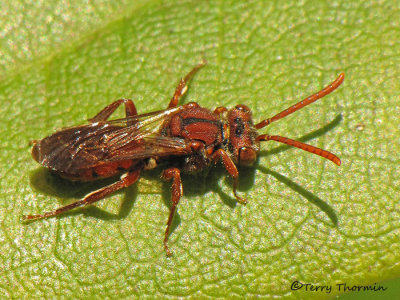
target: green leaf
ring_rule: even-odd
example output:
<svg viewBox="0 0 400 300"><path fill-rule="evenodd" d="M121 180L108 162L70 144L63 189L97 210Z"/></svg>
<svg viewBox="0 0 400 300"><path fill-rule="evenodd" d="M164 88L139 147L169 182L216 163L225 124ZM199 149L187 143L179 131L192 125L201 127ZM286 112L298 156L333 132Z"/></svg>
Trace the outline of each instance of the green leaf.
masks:
<svg viewBox="0 0 400 300"><path fill-rule="evenodd" d="M399 229L400 225L399 188L399 110L400 46L398 42L400 13L394 1L331 1L327 2L257 1L149 1L143 3L99 1L84 5L78 2L26 5L22 0L1 4L1 11L8 12L0 22L1 107L0 232L0 294L12 298L76 298L149 296L154 297L237 297L330 298L343 292L336 284L366 285L400 276ZM183 176L184 197L180 201L169 242L175 256L166 258L162 243L170 205L170 183L159 179L161 168L144 174L139 183L109 197L90 208L27 224L20 223L20 215L42 213L78 199L111 181L85 183L71 182L52 176L31 158L29 141L42 138L60 128L84 123L106 105L119 98L132 98L141 113L165 108L180 78L203 59L209 63L194 76L184 102L195 101L207 108L245 104L252 109L256 121L269 117L324 87L344 71L346 75L345 83L330 96L260 131L297 139L335 153L343 160L341 167L310 153L271 142L263 144L259 160L253 168L241 169L239 193L248 199L247 206L237 205L232 193L232 182L221 165L203 174ZM293 281L320 286L332 286L332 293L290 289Z"/></svg>

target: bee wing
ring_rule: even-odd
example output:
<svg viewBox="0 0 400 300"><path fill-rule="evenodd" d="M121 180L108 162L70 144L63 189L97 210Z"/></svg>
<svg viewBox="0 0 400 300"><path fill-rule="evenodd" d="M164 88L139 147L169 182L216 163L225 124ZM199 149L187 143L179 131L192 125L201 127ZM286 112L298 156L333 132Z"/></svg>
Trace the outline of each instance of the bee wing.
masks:
<svg viewBox="0 0 400 300"><path fill-rule="evenodd" d="M108 146L104 150L112 156L116 152L121 150L138 146L143 144L146 140L152 141L151 137L160 136L160 133L162 126L167 118L183 109L183 106L166 110L158 111L126 118L108 121L104 123L110 126L119 126L119 129L115 130L109 134L104 136L104 145ZM127 126L128 123L133 121L135 124Z"/></svg>
<svg viewBox="0 0 400 300"><path fill-rule="evenodd" d="M79 174L80 170L98 165L105 157L101 147L98 146L103 144L103 136L110 134L114 131L119 129L119 127L111 126L104 124L90 124L63 129L39 141L35 141L32 150L32 155L35 160L44 166L52 170L62 173L71 174Z"/></svg>
<svg viewBox="0 0 400 300"><path fill-rule="evenodd" d="M112 156L107 159L107 161L117 161L122 160L135 159L156 158L169 156L189 154L192 150L188 146L186 141L182 139L173 137L157 136L147 136L139 143L133 143L125 145L117 150L112 152Z"/></svg>
<svg viewBox="0 0 400 300"><path fill-rule="evenodd" d="M127 159L141 159L149 157L171 155L183 153L185 144L182 140L168 137L163 137L159 135L162 125L167 118L182 109L181 107L121 119L108 121L104 121L63 129L41 140L34 142L32 153L34 159L44 166L55 171L72 175L79 174L82 170L94 167L111 161L115 161ZM130 120L134 120L134 125L127 126Z"/></svg>

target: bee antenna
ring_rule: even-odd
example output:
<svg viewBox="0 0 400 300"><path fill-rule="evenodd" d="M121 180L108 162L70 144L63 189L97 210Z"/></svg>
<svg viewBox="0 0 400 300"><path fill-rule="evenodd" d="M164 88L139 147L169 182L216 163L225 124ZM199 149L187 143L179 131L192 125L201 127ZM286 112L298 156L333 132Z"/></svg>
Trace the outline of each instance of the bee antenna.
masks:
<svg viewBox="0 0 400 300"><path fill-rule="evenodd" d="M339 166L341 165L341 161L337 156L330 152L316 147L311 145L310 145L281 136L272 136L265 134L263 135L259 135L256 139L256 141L266 141L273 140L291 146L301 149L320 156L329 160L333 162L337 165Z"/></svg>
<svg viewBox="0 0 400 300"><path fill-rule="evenodd" d="M255 125L255 129L260 129L268 125L273 122L285 117L306 106L329 94L339 87L342 83L344 79L344 73L341 73L336 80L329 85L324 88L320 91L306 98L292 106L284 110L271 118L266 119Z"/></svg>

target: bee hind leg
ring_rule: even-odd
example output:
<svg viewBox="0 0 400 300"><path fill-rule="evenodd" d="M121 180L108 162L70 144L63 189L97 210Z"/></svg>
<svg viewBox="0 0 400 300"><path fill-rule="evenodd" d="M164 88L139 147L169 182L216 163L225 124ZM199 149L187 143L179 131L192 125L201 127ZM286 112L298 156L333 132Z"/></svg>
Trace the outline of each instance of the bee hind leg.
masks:
<svg viewBox="0 0 400 300"><path fill-rule="evenodd" d="M89 122L92 123L103 121L106 121L117 108L124 102L127 121L127 126L133 125L138 121L134 118L131 118L137 116L137 111L135 105L133 101L129 99L119 99L108 105L95 116L94 117L89 119Z"/></svg>
<svg viewBox="0 0 400 300"><path fill-rule="evenodd" d="M141 169L137 169L130 172L122 176L120 180L108 186L104 187L85 196L85 198L54 210L43 214L31 215L26 215L22 216L22 222L31 221L39 219L47 218L59 215L66 212L78 207L82 207L87 206L96 202L102 199L108 195L118 190L129 186L133 184L138 180L140 173Z"/></svg>
<svg viewBox="0 0 400 300"><path fill-rule="evenodd" d="M170 102L168 106L168 108L172 108L177 106L180 98L185 94L188 88L188 83L190 80L199 69L204 66L207 62L204 58L203 61L193 68L185 77L181 79Z"/></svg>

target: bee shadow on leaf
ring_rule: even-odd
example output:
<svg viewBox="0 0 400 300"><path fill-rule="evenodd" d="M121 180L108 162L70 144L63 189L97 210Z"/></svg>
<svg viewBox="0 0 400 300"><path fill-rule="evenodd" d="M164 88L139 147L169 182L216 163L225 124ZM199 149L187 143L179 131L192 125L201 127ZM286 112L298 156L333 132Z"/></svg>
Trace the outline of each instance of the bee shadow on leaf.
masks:
<svg viewBox="0 0 400 300"><path fill-rule="evenodd" d="M181 174L184 195L179 201L184 201L192 196L204 195L209 192L216 192L225 205L234 208L239 204L233 195L232 189L233 181L222 164L217 164L216 166L212 166L204 171L193 174ZM312 193L308 191L288 178L278 173L257 164L252 167L238 167L239 175L238 193L245 197L245 192L253 188L257 169L266 174L271 175L295 191L303 196L309 201L317 206L328 215L328 216L336 227L338 222L337 216L333 208L324 201ZM316 138L325 134L340 124L343 116L339 115L327 125L298 139L303 142ZM162 187L162 198L166 206L171 209L171 188L172 180L164 181ZM292 147L284 145L269 151L261 151L259 156L267 156L275 154L291 149ZM179 204L174 216L173 222L171 226L170 234L178 227L181 221L179 214ZM157 168L161 174L163 168ZM228 193L223 191L228 186ZM153 175L155 181L157 176Z"/></svg>
<svg viewBox="0 0 400 300"><path fill-rule="evenodd" d="M264 167L259 166L258 169L265 174L271 175L284 184L296 192L304 197L310 202L315 205L325 213L330 219L335 227L338 225L338 220L337 215L335 211L329 204L301 186L280 173L276 172Z"/></svg>
<svg viewBox="0 0 400 300"><path fill-rule="evenodd" d="M221 163L218 164L198 173L190 174L182 173L181 175L183 190L183 196L180 200L179 204L184 201L193 201L190 199L196 196L205 197L209 192L218 194L217 201L222 200L223 203L233 209L239 204L234 196L232 191L233 181L226 170ZM255 169L253 168L244 167L239 169L240 174L239 179L238 193L244 197L245 197L244 191L249 189L253 186L255 175ZM163 180L162 191L162 199L169 210L171 207L171 190L172 180L166 181ZM179 215L179 206L181 205L178 204L170 230L171 235L181 222L181 219ZM165 222L167 220L168 214L166 216ZM223 191L224 188L227 192Z"/></svg>
<svg viewBox="0 0 400 300"><path fill-rule="evenodd" d="M80 200L90 193L113 183L119 180L119 176L87 182L77 181L71 181L51 172L43 167L40 167L30 173L30 183L34 190L38 191L41 193L54 197L55 202L60 202L56 200L61 198L61 203L57 203L54 207L49 208L44 211L36 212L31 213L42 213L47 212ZM129 213L132 209L137 196L137 188L135 184L129 187L118 191L113 194L125 193L125 197L122 201L120 208L117 214L108 212L103 209L97 208L96 204L85 207L78 208L61 214L56 217L60 218L67 217L67 216L83 214L93 217L106 220L118 219L122 219L129 215ZM108 201L109 195L105 198L98 201Z"/></svg>
<svg viewBox="0 0 400 300"><path fill-rule="evenodd" d="M310 202L317 206L324 212L325 212L335 226L338 224L338 219L336 213L332 207L323 200L309 191L308 191L302 187L285 176L278 173L267 168L263 166L258 165L256 168L265 174L271 175L304 197ZM334 120L327 125L322 128L312 132L298 139L299 141L304 142L311 140L317 137L325 134L329 131L338 126L342 119L342 115L338 115ZM284 145L269 151L263 151L259 154L265 157L270 155L277 154L283 151L293 148L289 146Z"/></svg>

